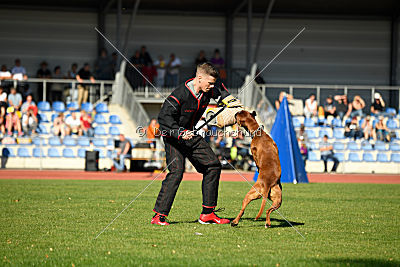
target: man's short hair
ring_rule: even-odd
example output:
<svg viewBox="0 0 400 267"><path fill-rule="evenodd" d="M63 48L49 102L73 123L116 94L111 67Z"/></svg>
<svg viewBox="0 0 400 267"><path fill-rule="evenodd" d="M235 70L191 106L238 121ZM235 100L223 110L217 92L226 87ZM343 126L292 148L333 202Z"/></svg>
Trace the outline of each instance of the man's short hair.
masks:
<svg viewBox="0 0 400 267"><path fill-rule="evenodd" d="M213 76L211 77L217 78L219 77L219 73L217 69L216 69L214 65L208 62L204 62L206 63L202 63L197 66L197 71L201 71L208 75Z"/></svg>

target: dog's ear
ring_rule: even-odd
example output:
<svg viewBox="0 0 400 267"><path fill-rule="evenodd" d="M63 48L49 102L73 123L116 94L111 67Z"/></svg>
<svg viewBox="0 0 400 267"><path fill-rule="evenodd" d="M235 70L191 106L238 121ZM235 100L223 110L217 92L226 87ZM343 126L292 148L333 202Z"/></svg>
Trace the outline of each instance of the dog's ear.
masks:
<svg viewBox="0 0 400 267"><path fill-rule="evenodd" d="M256 111L253 111L251 114L252 117L255 118L257 114Z"/></svg>

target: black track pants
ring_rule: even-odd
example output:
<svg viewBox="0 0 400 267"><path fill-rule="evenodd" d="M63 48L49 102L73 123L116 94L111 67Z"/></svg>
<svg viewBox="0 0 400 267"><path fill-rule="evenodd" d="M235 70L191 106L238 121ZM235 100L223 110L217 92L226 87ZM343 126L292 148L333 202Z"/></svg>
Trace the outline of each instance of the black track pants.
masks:
<svg viewBox="0 0 400 267"><path fill-rule="evenodd" d="M178 188L182 179L185 168L185 158L188 158L198 172L203 174L202 188L203 202L203 206L214 207L217 205L218 191L219 182L221 170L221 165L217 157L207 142L200 136L195 136L190 140L179 140L172 138L163 138L165 144L166 160L169 172L164 180L155 204L154 211L164 215L168 215L172 206Z"/></svg>

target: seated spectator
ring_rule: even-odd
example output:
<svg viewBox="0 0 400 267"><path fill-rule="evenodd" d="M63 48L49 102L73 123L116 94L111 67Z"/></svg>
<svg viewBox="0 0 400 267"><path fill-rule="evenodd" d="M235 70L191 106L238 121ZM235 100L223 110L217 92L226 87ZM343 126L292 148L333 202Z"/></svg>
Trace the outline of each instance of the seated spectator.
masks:
<svg viewBox="0 0 400 267"><path fill-rule="evenodd" d="M205 56L205 52L204 50L200 50L197 57L196 56L195 62L195 66L200 65L198 64L206 63L207 61L206 57Z"/></svg>
<svg viewBox="0 0 400 267"><path fill-rule="evenodd" d="M318 105L315 96L315 94L311 94L307 100L305 102L304 113L307 118L313 117L317 116L317 109Z"/></svg>
<svg viewBox="0 0 400 267"><path fill-rule="evenodd" d="M337 116L335 102L334 104L332 96L328 96L324 104L324 114L326 119L328 116L332 116L336 117Z"/></svg>
<svg viewBox="0 0 400 267"><path fill-rule="evenodd" d="M52 83L51 89L50 92L50 97L51 101L63 101L63 96L65 85L66 84L60 83ZM53 79L65 79L65 78L64 74L62 74L60 66L57 66L54 68Z"/></svg>
<svg viewBox="0 0 400 267"><path fill-rule="evenodd" d="M6 65L2 65L0 71L0 81L8 79L12 79L12 76L11 72L7 69Z"/></svg>
<svg viewBox="0 0 400 267"><path fill-rule="evenodd" d="M385 103L382 97L379 93L375 93L374 96L374 100L372 104L370 109L371 111L371 115L378 115L383 112L385 111Z"/></svg>
<svg viewBox="0 0 400 267"><path fill-rule="evenodd" d="M10 136L12 135L13 131L18 131L18 136L22 136L23 135L21 127L21 123L19 118L17 114L16 113L16 109L12 106L11 106L7 108L6 123L7 134Z"/></svg>
<svg viewBox="0 0 400 267"><path fill-rule="evenodd" d="M126 139L124 135L120 133L119 140L119 145L117 149L116 147L116 153L114 154L113 161L114 165L118 172L119 171L124 171L126 167L125 166L124 162L125 158L130 158L131 156L131 149L132 149L130 141Z"/></svg>
<svg viewBox="0 0 400 267"><path fill-rule="evenodd" d="M27 112L23 114L22 119L22 128L24 132L25 135L29 136L32 134L36 134L36 130L38 125L37 110L36 106L30 106L27 110ZM35 112L35 108L36 110L36 115Z"/></svg>
<svg viewBox="0 0 400 267"><path fill-rule="evenodd" d="M225 62L223 58L221 57L219 49L215 49L214 54L215 55L211 58L210 62L218 69L220 78L223 80L227 79L226 78L225 63Z"/></svg>
<svg viewBox="0 0 400 267"><path fill-rule="evenodd" d="M319 146L320 148L321 157L324 163L324 171L326 174L327 170L327 163L328 159L330 159L334 161L334 164L331 170L331 172L336 172L336 170L339 164L339 160L334 156L333 147L328 141L328 137L326 134L323 138L323 140L320 144Z"/></svg>
<svg viewBox="0 0 400 267"><path fill-rule="evenodd" d="M146 45L145 47L144 44L141 48L140 52L140 56L141 60L143 63L142 72L145 77L151 82L153 82L153 79L155 75L155 72L153 66L153 61L150 55L147 51ZM147 84L148 83L144 78L143 83L143 84Z"/></svg>
<svg viewBox="0 0 400 267"><path fill-rule="evenodd" d="M300 150L301 155L304 162L304 166L306 166L306 161L308 158L308 146L307 148L308 140L308 136L305 130L305 126L302 123L299 129L296 134Z"/></svg>
<svg viewBox="0 0 400 267"><path fill-rule="evenodd" d="M141 75L138 71L140 71L141 72L144 65L144 62L142 57L140 57L140 51L136 50L134 54L130 59L130 61L133 65L136 68L134 68L129 64L126 69L126 74L127 78L131 85L133 89L135 89L143 85L143 79Z"/></svg>
<svg viewBox="0 0 400 267"><path fill-rule="evenodd" d="M59 113L57 117L54 119L53 126L53 134L56 136L61 136L63 139L66 134L66 127L64 119L64 115L63 113Z"/></svg>
<svg viewBox="0 0 400 267"><path fill-rule="evenodd" d="M27 112L29 107L33 106L36 107L36 105L34 101L33 100L32 95L28 95L25 102L23 103L21 107L21 111L22 113L26 113Z"/></svg>
<svg viewBox="0 0 400 267"><path fill-rule="evenodd" d="M344 117L348 117L350 115L351 109L351 104L348 103L348 100L346 95L337 95L333 98L336 102L336 111L341 120L343 120Z"/></svg>
<svg viewBox="0 0 400 267"><path fill-rule="evenodd" d="M162 55L159 55L158 58L159 59L155 61L154 64L156 68L157 73L156 80L156 86L159 88L164 87L165 81L166 67L166 63Z"/></svg>
<svg viewBox="0 0 400 267"><path fill-rule="evenodd" d="M377 139L381 141L390 142L390 139L389 130L386 125L385 125L383 121L384 121L384 117L382 116L380 116L378 121L375 126L376 136Z"/></svg>
<svg viewBox="0 0 400 267"><path fill-rule="evenodd" d="M353 100L352 105L352 110L350 114L351 117L357 116L362 117L363 115L363 108L365 107L365 103L363 99L358 95L356 95Z"/></svg>
<svg viewBox="0 0 400 267"><path fill-rule="evenodd" d="M25 80L28 78L26 73L26 69L22 66L21 65L21 61L20 59L16 59L15 62L15 66L12 68L11 73L13 75L13 79L18 80L20 81Z"/></svg>
<svg viewBox="0 0 400 267"><path fill-rule="evenodd" d="M376 140L376 133L372 123L371 118L370 116L366 116L366 117L361 126L361 128L364 134L364 139L368 140L371 138L373 138L373 140Z"/></svg>
<svg viewBox="0 0 400 267"><path fill-rule="evenodd" d="M77 97L76 95L72 95L74 94L73 86L71 83L68 87L70 88L66 88L63 93L63 102L67 102L67 99L70 95L71 97L71 102L73 101L72 99L76 99ZM77 69L78 67L77 63L73 63L71 66L71 68L67 73L67 79L74 79L75 81L78 71Z"/></svg>
<svg viewBox="0 0 400 267"><path fill-rule="evenodd" d="M168 62L167 66L166 85L168 87L174 87L178 86L179 78L179 70L181 66L181 61L180 59L176 57L174 53L171 53L169 62Z"/></svg>
<svg viewBox="0 0 400 267"><path fill-rule="evenodd" d="M7 94L4 90L4 88L0 86L0 116L4 118L4 117L6 113L6 108L8 107Z"/></svg>
<svg viewBox="0 0 400 267"><path fill-rule="evenodd" d="M113 78L113 64L112 59L108 57L107 50L103 48L104 49L101 49L100 55L96 61L95 66L95 75L96 79L103 80L112 80Z"/></svg>
<svg viewBox="0 0 400 267"><path fill-rule="evenodd" d="M152 118L150 123L148 127L146 132L147 134L147 138L153 140L149 140L148 143L152 144L152 148L156 148L156 140L153 139L160 138L161 133L159 129L160 127L156 119Z"/></svg>
<svg viewBox="0 0 400 267"><path fill-rule="evenodd" d="M279 95L279 97L275 102L275 107L277 111L279 110L281 102L282 102L284 97L286 97L288 101L293 99L293 96L283 91L281 91Z"/></svg>
<svg viewBox="0 0 400 267"><path fill-rule="evenodd" d="M94 131L92 127L92 119L90 115L84 110L81 110L80 123L81 121L81 127L83 135L90 137L93 137L94 135Z"/></svg>
<svg viewBox="0 0 400 267"><path fill-rule="evenodd" d="M48 63L46 61L42 61L44 62L41 62L40 67L37 72L37 76L38 78L49 79L51 78L51 72L48 68Z"/></svg>
<svg viewBox="0 0 400 267"><path fill-rule="evenodd" d="M66 127L66 135L77 134L80 136L82 135L81 122L80 118L77 117L77 113L76 112L72 112L71 116L67 117L65 121Z"/></svg>
<svg viewBox="0 0 400 267"><path fill-rule="evenodd" d="M83 68L81 68L76 76L76 78L79 83L77 87L78 89L78 105L81 106L81 104L87 102L89 93L89 85L82 80L89 80L92 82L90 83L95 83L95 80L90 70L90 66L89 63L85 63Z"/></svg>
<svg viewBox="0 0 400 267"><path fill-rule="evenodd" d="M76 75L78 74L78 67L77 63L73 63L71 66L71 69L68 71L67 76L68 79L76 79Z"/></svg>
<svg viewBox="0 0 400 267"><path fill-rule="evenodd" d="M17 111L20 110L22 103L22 98L21 94L17 92L16 88L12 87L8 96L8 105L11 107L15 107L13 108Z"/></svg>
<svg viewBox="0 0 400 267"><path fill-rule="evenodd" d="M363 134L359 127L357 117L353 117L351 121L347 123L346 122L344 136L350 138L354 138L354 140L362 138Z"/></svg>

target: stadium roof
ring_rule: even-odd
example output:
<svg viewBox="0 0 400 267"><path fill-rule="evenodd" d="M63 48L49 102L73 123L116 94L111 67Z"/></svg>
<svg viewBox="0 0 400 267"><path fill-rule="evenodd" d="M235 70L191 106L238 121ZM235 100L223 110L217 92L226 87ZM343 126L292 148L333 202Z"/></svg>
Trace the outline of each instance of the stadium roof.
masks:
<svg viewBox="0 0 400 267"><path fill-rule="evenodd" d="M399 15L400 5L400 1L396 0L329 0L309 0L305 1L293 0L276 0L272 10L272 16L292 17L290 16L299 17L318 16L319 18L328 17L369 18L396 17ZM139 13L164 13L187 12L187 14L222 15L234 10L244 2L243 0L193 0L189 1L175 0L144 0L140 2ZM48 9L57 10L82 11L97 11L100 6L107 6L111 12L116 9L117 1L113 0L104 1L86 0L71 0L65 1L43 0L2 0L0 3L0 8ZM268 6L269 1L261 0L252 0L253 10L253 15L263 14ZM126 12L134 7L134 0L122 0L122 6ZM246 5L242 5L241 12L246 12Z"/></svg>

